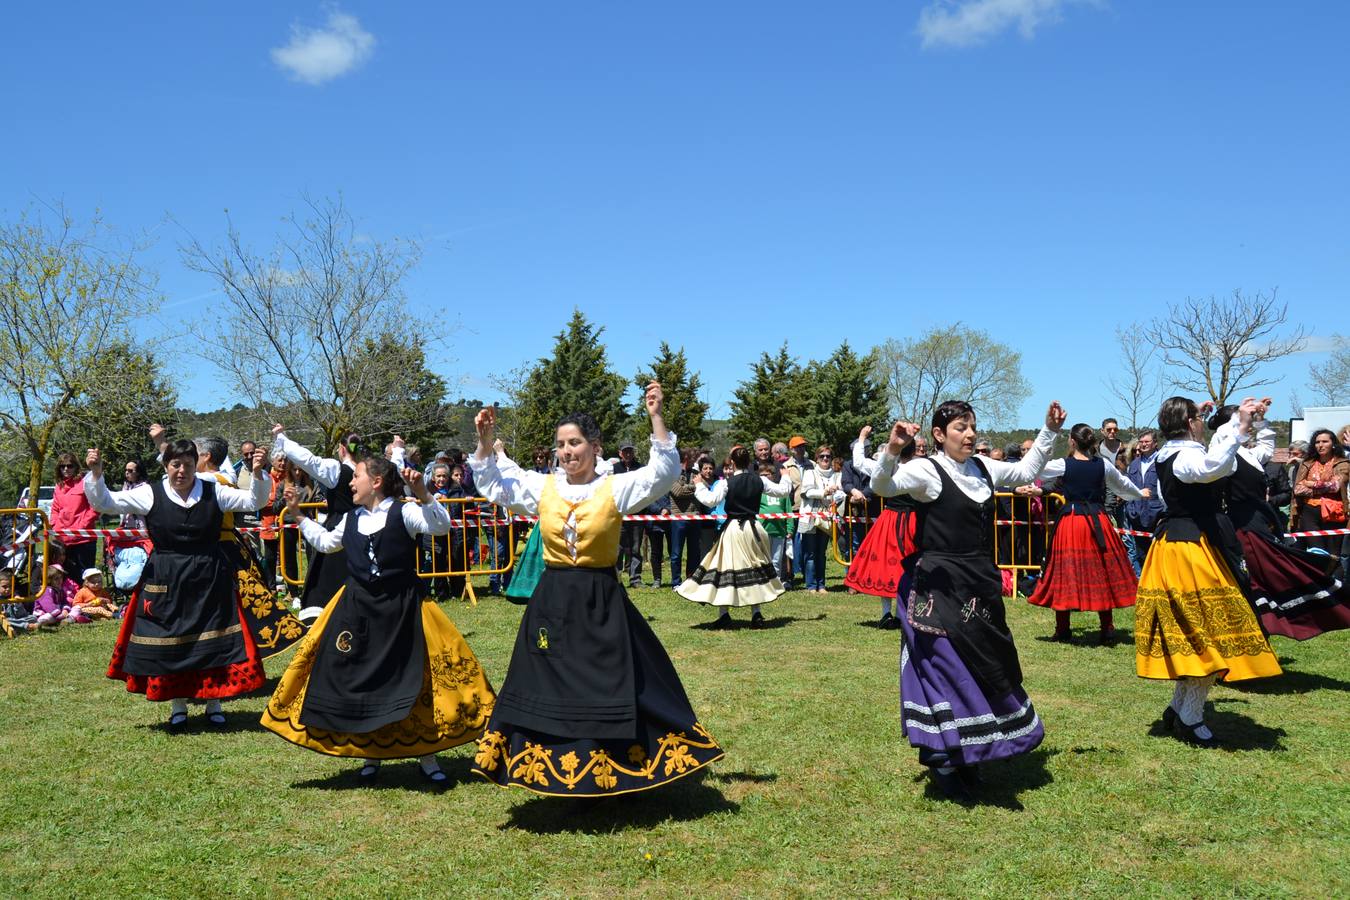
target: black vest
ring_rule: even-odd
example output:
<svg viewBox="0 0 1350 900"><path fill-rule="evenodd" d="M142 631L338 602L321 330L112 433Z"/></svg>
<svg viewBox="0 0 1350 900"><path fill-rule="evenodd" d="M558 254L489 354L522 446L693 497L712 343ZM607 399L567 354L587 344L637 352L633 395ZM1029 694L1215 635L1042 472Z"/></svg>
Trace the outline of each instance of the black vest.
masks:
<svg viewBox="0 0 1350 900"><path fill-rule="evenodd" d="M151 482L154 501L150 512L145 515L145 524L154 547L162 551L186 553L199 552L215 547L220 541L223 513L216 499L215 483L198 479L202 492L199 501L191 507L182 507L168 498L161 479Z"/></svg>
<svg viewBox="0 0 1350 900"><path fill-rule="evenodd" d="M342 517L356 508L351 491L351 480L354 470L343 462L339 468L339 473L336 485L325 491L325 527L331 531Z"/></svg>
<svg viewBox="0 0 1350 900"><path fill-rule="evenodd" d="M940 477L943 491L936 502L915 502L918 516L915 541L920 552L971 556L978 555L993 559L993 527L995 507L992 480L982 464L976 463L991 491L990 497L982 503L973 500L955 484L942 465L932 458L928 458Z"/></svg>
<svg viewBox="0 0 1350 900"><path fill-rule="evenodd" d="M1239 455L1236 472L1220 481L1224 503L1229 517L1236 529L1272 530L1278 533L1283 531L1279 516L1267 501L1267 485L1264 471Z"/></svg>
<svg viewBox="0 0 1350 900"><path fill-rule="evenodd" d="M733 475L728 482L727 491L724 508L729 521L742 520L754 520L760 512L760 504L763 493L763 477L753 472L742 472Z"/></svg>
<svg viewBox="0 0 1350 900"><path fill-rule="evenodd" d="M358 514L354 512L347 515L343 539L343 546L350 576L365 585L372 585L375 579L371 572L372 554L379 571L380 582L407 585L417 583L416 560L418 545L416 538L409 534L402 517L402 504L396 499L388 511L385 526L373 535L362 534L357 527Z"/></svg>
<svg viewBox="0 0 1350 900"><path fill-rule="evenodd" d="M1066 502L1081 502L1104 504L1106 491L1105 482L1104 460L1099 458L1081 460L1069 455L1065 460L1065 470L1061 480L1062 490Z"/></svg>

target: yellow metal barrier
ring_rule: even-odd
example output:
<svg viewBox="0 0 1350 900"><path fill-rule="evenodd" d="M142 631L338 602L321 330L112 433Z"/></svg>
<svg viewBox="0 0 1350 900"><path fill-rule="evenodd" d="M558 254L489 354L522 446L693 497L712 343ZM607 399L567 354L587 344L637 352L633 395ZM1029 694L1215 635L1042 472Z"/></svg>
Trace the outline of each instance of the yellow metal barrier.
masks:
<svg viewBox="0 0 1350 900"><path fill-rule="evenodd" d="M21 539L28 540L22 571L11 569L11 596L0 598L3 603L31 603L47 589L47 561L49 557L50 534L47 514L38 507L24 508L0 508L0 517L9 517L12 521L11 527L6 530L17 544ZM40 576L34 591L33 567L40 554L33 552L41 548L39 571ZM0 615L0 626L8 637L14 637L6 616ZM27 526L19 528L19 516L27 517ZM30 589L21 595L18 591L21 582ZM33 535L40 535L40 539L32 541Z"/></svg>
<svg viewBox="0 0 1350 900"><path fill-rule="evenodd" d="M278 532L278 555L277 564L278 572L286 583L293 586L304 586L306 572L302 563L307 564L307 555L301 552L305 546L297 530L285 529L287 509L283 506L278 515L276 527ZM288 534L293 534L294 539L298 542L296 549L297 578L293 578L286 572L286 542ZM303 510L316 511L326 508L325 502L306 502L298 505Z"/></svg>
<svg viewBox="0 0 1350 900"><path fill-rule="evenodd" d="M861 505L862 516L854 515L851 511L852 503L846 501L845 508L851 512L843 517L844 527L842 531L846 538L846 543L849 550L846 558L841 553L839 543L839 537L841 533L839 516L833 519L831 525L831 544L835 560L847 569L853 560L854 550L853 538L856 531L861 530L865 535L867 530L871 527L873 520L867 511L865 503Z"/></svg>
<svg viewBox="0 0 1350 900"><path fill-rule="evenodd" d="M993 540L995 564L1001 569L1017 571L1040 571L1053 534L1053 524L1064 501L1061 494L1046 494L1039 497L1041 501L1039 513L1033 516L1032 509L1034 497L1013 492L995 492L994 499L996 503ZM997 505L1004 500L1008 501L1007 514Z"/></svg>
<svg viewBox="0 0 1350 900"><path fill-rule="evenodd" d="M455 522L448 534L428 536L431 569L423 570L421 553L417 561L417 576L424 579L464 578L464 586L460 597L467 597L474 606L476 602L471 576L502 574L512 570L515 559L515 525L508 510L491 504L484 497L437 497L437 502L441 503ZM505 559L500 558L496 551L496 538L500 528L505 530ZM474 565L471 560L475 554L470 552L472 539L479 561L495 557L495 565ZM477 525L468 524L479 518L490 524ZM437 565L443 559L449 567L441 570ZM438 545L443 539L445 550L438 552ZM456 535L462 536L457 549L454 539Z"/></svg>

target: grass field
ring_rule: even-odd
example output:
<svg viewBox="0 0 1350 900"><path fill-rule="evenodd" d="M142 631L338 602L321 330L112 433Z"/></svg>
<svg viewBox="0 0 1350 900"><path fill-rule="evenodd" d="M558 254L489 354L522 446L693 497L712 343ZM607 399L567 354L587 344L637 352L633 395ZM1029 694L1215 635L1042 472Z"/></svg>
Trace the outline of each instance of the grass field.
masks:
<svg viewBox="0 0 1350 900"><path fill-rule="evenodd" d="M442 755L454 787L440 795L425 790L412 762L387 764L378 788L356 787L351 763L300 750L259 729L264 695L229 702L226 733L208 733L197 725L181 736L164 732L167 705L148 703L103 677L116 624L80 626L0 644L0 896L333 896L506 895L798 896L809 895L1345 896L1350 893L1349 633L1341 632L1301 644L1275 638L1285 676L1212 693L1211 727L1234 749L1205 752L1162 735L1158 720L1172 687L1135 678L1131 645L1095 646L1095 616L1084 617L1076 644L1050 644L1051 614L1018 601L1009 606L1031 695L1046 723L1047 741L1029 757L986 766L985 804L967 810L934 797L897 725L897 632L874 629L877 602L834 590L827 598L792 592L767 608L771 628L708 630L709 613L666 590L642 589L632 595L670 651L698 714L727 752L708 775L654 792L598 801L541 799L492 786L470 774L471 746ZM456 602L446 608L497 685L505 671L520 608L486 597L476 609ZM286 665L287 654L267 664L273 681Z"/></svg>

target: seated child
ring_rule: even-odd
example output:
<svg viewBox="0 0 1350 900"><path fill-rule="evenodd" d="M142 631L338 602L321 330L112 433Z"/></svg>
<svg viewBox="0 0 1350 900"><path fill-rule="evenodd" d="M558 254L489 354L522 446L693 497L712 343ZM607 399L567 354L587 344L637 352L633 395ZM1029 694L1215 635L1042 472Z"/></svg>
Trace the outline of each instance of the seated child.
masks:
<svg viewBox="0 0 1350 900"><path fill-rule="evenodd" d="M43 627L57 627L70 616L71 606L66 602L65 581L65 573L59 565L53 564L47 568L47 588L35 599L33 612L37 617L36 625Z"/></svg>
<svg viewBox="0 0 1350 900"><path fill-rule="evenodd" d="M3 608L3 618L0 622L0 626L11 638L17 632L36 631L38 618L25 603L15 601L15 579L13 570L5 569L0 571L0 604Z"/></svg>
<svg viewBox="0 0 1350 900"><path fill-rule="evenodd" d="M116 610L116 605L103 585L103 574L99 569L90 567L82 572L82 585L74 596L71 606L71 619L76 622L86 622L96 619L112 619Z"/></svg>

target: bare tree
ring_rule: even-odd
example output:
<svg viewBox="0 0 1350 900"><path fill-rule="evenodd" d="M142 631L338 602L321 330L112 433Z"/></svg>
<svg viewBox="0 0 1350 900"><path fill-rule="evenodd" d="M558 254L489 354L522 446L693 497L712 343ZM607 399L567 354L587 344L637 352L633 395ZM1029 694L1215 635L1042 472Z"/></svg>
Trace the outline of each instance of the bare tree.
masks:
<svg viewBox="0 0 1350 900"><path fill-rule="evenodd" d="M1135 324L1117 328L1115 334L1120 353L1120 363L1117 369L1104 380L1109 392L1121 405L1120 414L1127 417L1131 432L1147 426L1153 419L1161 400L1162 377L1157 365L1158 347L1151 339L1145 326Z"/></svg>
<svg viewBox="0 0 1350 900"><path fill-rule="evenodd" d="M1287 304L1278 303L1276 289L1266 295L1259 293L1245 295L1238 289L1228 298L1187 298L1183 303L1170 305L1166 316L1153 321L1150 331L1166 362L1174 371L1177 388L1203 392L1218 405L1223 405L1240 390L1271 384L1276 379L1257 375L1263 364L1301 350L1307 333L1301 325L1285 336L1278 335L1287 321Z"/></svg>
<svg viewBox="0 0 1350 900"><path fill-rule="evenodd" d="M423 337L406 316L403 279L420 258L420 246L400 239L390 243L358 239L353 220L340 199L306 200L306 219L292 214L284 220L290 228L267 253L254 253L230 222L225 247L209 249L193 237L180 250L188 268L212 276L236 309L228 324L211 320L201 333L200 354L225 372L255 404L265 409L294 406L304 420L295 424L320 434L325 451L332 450L344 431L355 430L371 436L431 429L440 425L439 403L427 404L422 396L404 396L405 388L419 384L422 373L399 370L411 363L407 353L379 353L380 348L416 348L412 362L420 364Z"/></svg>
<svg viewBox="0 0 1350 900"><path fill-rule="evenodd" d="M1311 366L1308 386L1314 395L1315 402L1332 406L1350 403L1350 340L1341 335L1334 335L1331 355L1325 362Z"/></svg>
<svg viewBox="0 0 1350 900"><path fill-rule="evenodd" d="M80 404L94 397L106 398L100 415L113 418L134 404L157 373L157 367L122 365L132 351L126 341L130 322L149 311L157 297L153 278L135 260L142 247L115 239L98 217L82 228L59 206L44 213L25 213L16 223L0 225L0 394L0 422L28 455L28 487L35 498L54 435L76 418ZM110 407L114 397L127 401Z"/></svg>
<svg viewBox="0 0 1350 900"><path fill-rule="evenodd" d="M994 340L986 332L970 329L959 322L950 326L932 329L918 339L888 340L876 349L878 378L885 386L892 413L900 418L925 425L940 402L950 399L963 399L975 406L982 422L991 427L1012 422L1031 389L1021 372L1021 353Z"/></svg>

